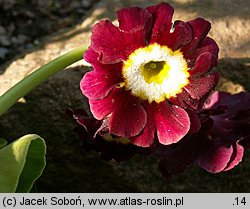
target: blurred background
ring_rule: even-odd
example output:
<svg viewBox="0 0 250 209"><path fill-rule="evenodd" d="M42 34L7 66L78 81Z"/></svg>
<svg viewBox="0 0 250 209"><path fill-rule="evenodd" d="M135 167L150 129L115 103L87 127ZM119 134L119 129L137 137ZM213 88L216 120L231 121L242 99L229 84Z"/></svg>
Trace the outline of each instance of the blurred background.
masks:
<svg viewBox="0 0 250 209"><path fill-rule="evenodd" d="M92 151L87 153L83 148L81 142L73 131L74 125L73 121L65 115L65 108L88 108L87 102L79 90L79 82L86 71L91 68L84 66L84 61L80 61L64 71L59 73L42 84L21 100L0 118L0 136L11 141L23 135L30 133L37 133L47 141L47 165L43 174L37 182L33 191L38 192L250 192L250 154L246 152L243 161L231 171L218 174L210 174L200 168L190 168L166 181L158 170L157 159L150 157L136 156L127 161L119 163L112 160L108 162L101 160L98 153ZM37 0L0 0L0 95L24 77L45 63L64 53L82 45L89 45L92 24L103 18L108 18L115 22L116 18L116 11L122 7L133 6L145 7L162 1L155 0ZM219 61L218 66L214 69L220 72L221 78L217 89L233 93L250 90L250 0L170 0L168 1L175 9L174 19L180 19L186 21L201 16L209 20L212 24L212 28L209 34L218 44L220 48Z"/></svg>

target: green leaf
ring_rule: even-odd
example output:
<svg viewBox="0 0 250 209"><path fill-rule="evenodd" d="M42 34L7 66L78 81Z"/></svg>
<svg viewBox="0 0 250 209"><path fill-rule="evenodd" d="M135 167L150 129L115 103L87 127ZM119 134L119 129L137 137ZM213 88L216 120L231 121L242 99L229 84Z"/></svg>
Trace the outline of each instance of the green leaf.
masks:
<svg viewBox="0 0 250 209"><path fill-rule="evenodd" d="M18 139L0 150L0 193L9 192L29 192L31 189L36 179L41 175L46 164L45 158L46 150L46 146L44 140L40 136L33 134L29 134Z"/></svg>

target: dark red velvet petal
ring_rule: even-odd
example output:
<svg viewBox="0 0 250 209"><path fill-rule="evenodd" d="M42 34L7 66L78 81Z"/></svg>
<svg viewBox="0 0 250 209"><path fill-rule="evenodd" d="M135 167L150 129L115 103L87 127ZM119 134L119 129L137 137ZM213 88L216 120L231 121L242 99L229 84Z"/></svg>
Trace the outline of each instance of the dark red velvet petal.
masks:
<svg viewBox="0 0 250 209"><path fill-rule="evenodd" d="M92 47L90 46L86 52L84 53L83 57L85 60L86 61L92 65L96 63L99 63L98 59L99 55L98 53L94 51Z"/></svg>
<svg viewBox="0 0 250 209"><path fill-rule="evenodd" d="M190 128L188 133L191 134L197 133L199 131L201 127L201 123L199 118L196 112L190 109L189 109L184 110L188 113L190 120Z"/></svg>
<svg viewBox="0 0 250 209"><path fill-rule="evenodd" d="M195 50L195 54L199 55L205 52L209 52L213 54L217 59L218 56L219 48L217 44L212 38L208 37L205 38L200 42L196 51Z"/></svg>
<svg viewBox="0 0 250 209"><path fill-rule="evenodd" d="M230 95L230 94L225 92L221 92L215 91L215 93L214 91L206 101L203 106L204 109L212 109L214 105L218 104L218 103L220 99L221 94L223 94Z"/></svg>
<svg viewBox="0 0 250 209"><path fill-rule="evenodd" d="M220 92L216 91L210 96L208 101L207 102L204 107L207 108L214 108L219 106L224 105L228 106L228 114L232 114L231 115L236 112L246 111L243 113L245 114L240 114L248 117L244 119L248 119L250 115L250 113L247 111L250 109L249 105L250 101L250 93L248 92L243 92L236 94L232 94L225 92Z"/></svg>
<svg viewBox="0 0 250 209"><path fill-rule="evenodd" d="M115 96L120 93L120 89L118 89L114 88L110 93L110 94L105 97L105 98L97 100L89 100L90 108L91 111L93 115L96 119L101 120L108 115L113 111L113 101Z"/></svg>
<svg viewBox="0 0 250 209"><path fill-rule="evenodd" d="M103 70L94 70L85 74L83 78L80 83L80 88L83 94L91 100L94 100L101 99L107 96L107 94L111 91L113 87L123 81L122 75L120 74L120 70L118 67L117 69L113 67L115 69Z"/></svg>
<svg viewBox="0 0 250 209"><path fill-rule="evenodd" d="M201 153L198 161L198 165L203 168L212 173L217 173L223 171L226 167L233 153L233 147L232 145L226 146L226 145L216 141L216 139L213 139L213 141L206 141L203 145L202 149L200 150L200 154Z"/></svg>
<svg viewBox="0 0 250 209"><path fill-rule="evenodd" d="M204 39L208 33L211 27L211 25L209 22L202 18L197 18L188 22L191 27L193 31L193 38L191 42L180 50L184 53L184 57L187 57L192 54L195 49L196 49L200 42L200 41Z"/></svg>
<svg viewBox="0 0 250 209"><path fill-rule="evenodd" d="M153 20L152 16L147 10L137 7L132 7L130 8L125 8L118 11L117 14L119 25L119 29L123 31L124 32L133 33L134 35L139 37L136 37L143 40L146 37L148 37L150 30L151 32Z"/></svg>
<svg viewBox="0 0 250 209"><path fill-rule="evenodd" d="M101 126L102 122L102 121L97 120L94 118L88 115L88 114L85 110L81 109L72 109L68 108L66 111L66 114L73 118L77 123L79 125L84 128L85 131L90 134L91 137L93 137L96 131Z"/></svg>
<svg viewBox="0 0 250 209"><path fill-rule="evenodd" d="M144 147L148 147L153 144L155 137L155 129L154 114L154 110L150 104L145 104L144 106L147 113L147 123L145 127L142 132L137 136L136 136L131 139L133 144L137 145L138 146Z"/></svg>
<svg viewBox="0 0 250 209"><path fill-rule="evenodd" d="M127 39L124 33L123 33L115 26L108 20L102 20L93 27L91 39L91 46L93 50L99 54L98 59L101 63L107 64L111 64L119 62L126 59L127 57L132 51L128 46Z"/></svg>
<svg viewBox="0 0 250 209"><path fill-rule="evenodd" d="M147 122L147 114L144 108L140 103L139 99L133 96L127 91L123 91L116 95L113 99L113 109L111 117L109 121L109 125L110 133L118 136L125 137L129 138L137 135L143 130Z"/></svg>
<svg viewBox="0 0 250 209"><path fill-rule="evenodd" d="M199 99L201 98L212 90L218 82L219 77L220 76L216 73L202 77L198 77L193 79L191 77L190 82L187 86L184 87L185 89L190 95L193 99Z"/></svg>
<svg viewBox="0 0 250 209"><path fill-rule="evenodd" d="M112 24L109 20L103 20L98 23L93 27L91 39L91 48L99 54L98 59L101 63L106 64L112 64L120 62L127 59L130 54L136 49L145 46L147 41L145 36L150 29L152 25L146 23L150 21L146 18L144 22L140 22L140 29L132 31L123 31L118 28ZM125 27L125 24L123 20L123 27Z"/></svg>
<svg viewBox="0 0 250 209"><path fill-rule="evenodd" d="M192 52L194 53L190 53L187 55L185 55L185 58L189 60L190 60L190 63L188 64L194 64L196 59L202 54L206 52L210 52L214 56L214 60L217 61L218 57L219 48L215 41L212 39L208 37L206 37L199 43L198 48L197 48Z"/></svg>
<svg viewBox="0 0 250 209"><path fill-rule="evenodd" d="M199 101L197 99L193 99L185 89L182 89L182 92L177 95L176 96L169 99L169 101L173 104L183 108L185 108L198 109L199 105Z"/></svg>
<svg viewBox="0 0 250 209"><path fill-rule="evenodd" d="M165 45L172 49L174 51L187 44L191 41L192 37L192 29L190 25L189 24L182 21L175 21L174 26L172 23L172 18L174 10L173 9L169 4L165 3L161 3L161 4L154 6L149 7L145 8L153 15L154 20L154 24L151 36L150 43L157 43L161 45ZM171 31L171 27L172 29L174 31Z"/></svg>
<svg viewBox="0 0 250 209"><path fill-rule="evenodd" d="M159 44L166 45L174 51L177 50L183 46L188 44L192 39L192 29L188 23L181 21L175 21L174 26L174 31L168 34L166 33L164 37L164 39L159 39L158 42Z"/></svg>
<svg viewBox="0 0 250 209"><path fill-rule="evenodd" d="M190 75L193 77L201 76L201 75L205 74L211 70L217 63L217 59L215 59L214 55L212 53L208 52L203 52L205 53L200 54L196 60L195 63L195 67L193 69L189 70Z"/></svg>
<svg viewBox="0 0 250 209"><path fill-rule="evenodd" d="M123 64L123 62L121 62L113 64L104 64L99 61L98 58L99 55L91 48L90 48L85 52L84 57L84 59L91 64L94 69L98 71L112 71L112 73L114 73L119 77L121 77L122 68Z"/></svg>
<svg viewBox="0 0 250 209"><path fill-rule="evenodd" d="M186 135L190 128L190 120L188 115L186 111L181 108L177 106L171 106L171 105L164 102L161 103L157 104L156 103L155 112L155 123L157 131L158 138L160 143L166 145L172 144L177 142L183 138Z"/></svg>
<svg viewBox="0 0 250 209"><path fill-rule="evenodd" d="M172 26L172 18L174 11L173 7L166 3L162 3L155 6L151 6L146 8L146 10L150 12L152 15L153 16L154 24L152 31L151 38L150 42L153 43L158 42L156 43L162 44L159 42L166 40L166 35L167 37L170 33L170 30Z"/></svg>
<svg viewBox="0 0 250 209"><path fill-rule="evenodd" d="M225 171L229 170L233 168L240 163L242 159L244 154L244 150L243 146L242 146L237 143L235 143L233 149L234 147L233 156L232 154L231 159L227 165L227 167L223 170Z"/></svg>

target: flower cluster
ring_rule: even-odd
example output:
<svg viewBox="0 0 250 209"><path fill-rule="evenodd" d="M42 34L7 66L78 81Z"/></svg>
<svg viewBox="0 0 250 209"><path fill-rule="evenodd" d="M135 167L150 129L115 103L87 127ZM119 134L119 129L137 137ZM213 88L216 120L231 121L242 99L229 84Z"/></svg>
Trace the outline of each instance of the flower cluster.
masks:
<svg viewBox="0 0 250 209"><path fill-rule="evenodd" d="M154 153L161 158L160 170L165 174L179 171L192 164L196 164L212 173L228 170L238 164L242 158L244 147L249 147L249 134L250 109L245 104L249 103L249 94L232 95L225 93L215 92L208 100L208 98L218 81L219 74L209 72L217 63L219 48L215 41L207 36L211 26L209 22L202 18L198 18L187 22L178 20L172 23L173 9L168 3L162 3L157 5L144 8L135 7L122 9L117 12L119 25L115 26L108 20L102 20L93 27L90 46L84 55L84 59L92 65L93 70L85 74L80 84L81 91L88 99L93 117L87 115L84 111L70 110L69 112L80 125L77 130L80 135L84 132L88 132L90 139L84 139L86 144L91 144L98 148L107 159L114 158L120 160L132 155L137 152L146 153ZM242 99L247 100L242 103Z"/></svg>

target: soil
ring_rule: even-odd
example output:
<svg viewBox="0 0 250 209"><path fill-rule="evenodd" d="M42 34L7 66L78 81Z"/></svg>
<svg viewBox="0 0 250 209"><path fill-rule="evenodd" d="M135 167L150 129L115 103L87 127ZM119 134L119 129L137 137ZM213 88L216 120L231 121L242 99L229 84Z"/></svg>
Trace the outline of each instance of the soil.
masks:
<svg viewBox="0 0 250 209"><path fill-rule="evenodd" d="M64 1L55 0L0 0L0 64L3 64L7 60L14 58L17 54L22 52L26 49L30 49L40 44L42 38L48 35L59 31L81 22L86 15L86 14L99 0L62 0Z"/></svg>
<svg viewBox="0 0 250 209"><path fill-rule="evenodd" d="M232 170L218 174L211 174L199 168L190 168L168 180L164 179L158 170L156 158L138 155L127 161L119 163L112 161L103 161L97 152L84 150L80 140L73 131L74 123L65 113L66 108L88 108L88 103L79 90L79 83L85 72L91 69L85 66L83 60L64 71L52 77L35 89L2 116L0 122L0 136L11 141L25 134L32 133L38 134L46 140L47 148L47 164L43 174L38 180L33 190L35 192L250 192L250 154L246 152L243 162ZM11 43L0 47L9 50L5 53L0 70L0 89L1 93L26 75L55 57L82 44L88 44L92 24L105 16L115 21L115 10L125 6L144 6L154 4L161 1L129 0L125 1L119 0L92 1L88 6L81 6L83 1L48 1L0 0L0 24L8 34ZM250 17L249 12L250 4L248 0L235 1L231 0L206 0L202 1L190 0L173 0L169 1L176 9L175 19L187 20L198 16L202 16L212 21L212 29L210 34L218 43L220 47L220 57L218 65L215 69L221 73L221 79L217 89L234 93L242 91L250 91ZM12 38L21 35L25 35L26 39L20 45L12 43ZM9 29L11 24L15 25L14 30ZM113 4L112 8L108 5Z"/></svg>

